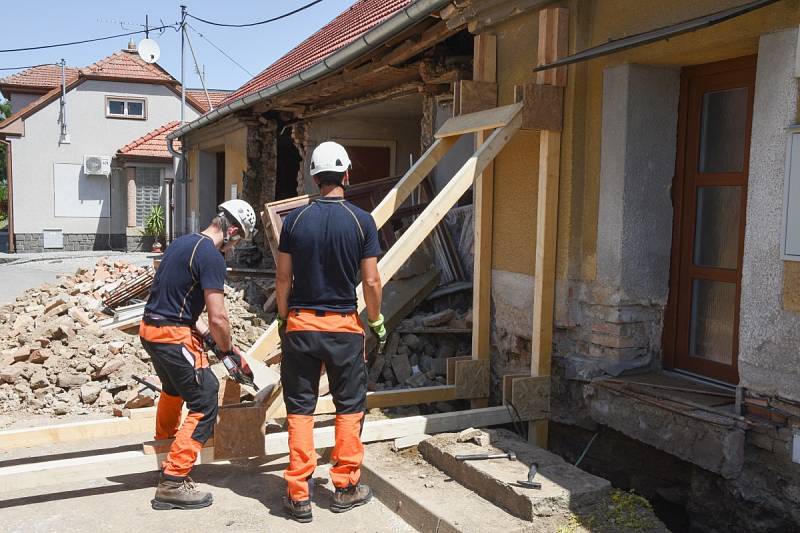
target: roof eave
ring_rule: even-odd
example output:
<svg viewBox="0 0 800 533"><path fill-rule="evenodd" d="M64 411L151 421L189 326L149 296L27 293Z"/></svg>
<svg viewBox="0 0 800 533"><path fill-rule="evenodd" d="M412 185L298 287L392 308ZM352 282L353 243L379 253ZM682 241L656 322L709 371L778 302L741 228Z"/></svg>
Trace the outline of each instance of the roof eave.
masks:
<svg viewBox="0 0 800 533"><path fill-rule="evenodd" d="M377 25L355 40L308 68L287 79L276 83L255 93L248 95L216 109L184 125L167 135L168 143L175 139L196 129L211 123L243 107L256 103L298 87L312 82L341 68L413 25L448 5L453 0L418 0L398 12L383 22Z"/></svg>

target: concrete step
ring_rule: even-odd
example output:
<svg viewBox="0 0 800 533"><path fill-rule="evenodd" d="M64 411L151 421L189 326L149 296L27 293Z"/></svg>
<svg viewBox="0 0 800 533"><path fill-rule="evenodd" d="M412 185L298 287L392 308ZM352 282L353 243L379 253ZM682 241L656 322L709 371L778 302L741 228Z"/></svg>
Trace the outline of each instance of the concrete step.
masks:
<svg viewBox="0 0 800 533"><path fill-rule="evenodd" d="M491 531L500 531L504 533L531 532L556 532L559 523L563 524L564 520L557 521L545 519L533 525L506 512L453 480L449 476L427 463L419 454L416 447L393 453L389 442L381 442L367 445L362 471L362 480L371 486L376 497L386 506L418 531L444 533L485 533Z"/></svg>
<svg viewBox="0 0 800 533"><path fill-rule="evenodd" d="M590 474L566 462L559 456L532 445L515 434L504 430L487 430L491 437L491 446L481 447L470 442L458 443L456 433L442 433L419 443L419 452L431 464L450 476L460 484L513 515L524 520L532 521L573 512L579 512L599 503L610 495L611 487L609 481ZM467 461L460 461L455 458L456 454L495 453L504 453L509 451L516 452L517 460L500 459ZM538 466L538 474L534 480L542 484L541 489L525 488L516 484L520 480L526 480L529 466L535 462Z"/></svg>

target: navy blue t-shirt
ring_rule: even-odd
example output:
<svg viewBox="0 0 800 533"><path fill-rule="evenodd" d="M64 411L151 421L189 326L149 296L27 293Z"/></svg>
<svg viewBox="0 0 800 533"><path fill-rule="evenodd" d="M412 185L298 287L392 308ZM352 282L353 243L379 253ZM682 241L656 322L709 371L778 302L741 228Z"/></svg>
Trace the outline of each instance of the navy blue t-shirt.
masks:
<svg viewBox="0 0 800 533"><path fill-rule="evenodd" d="M294 278L289 303L289 309L309 309L339 312L349 312L357 310L356 288L358 281L359 266L362 259L382 255L376 224L370 214L341 198L326 197L294 210L283 221L279 246L280 251L292 255L293 272Z"/></svg>
<svg viewBox="0 0 800 533"><path fill-rule="evenodd" d="M172 242L163 256L155 277L145 309L146 313L158 315L170 321L185 323L193 325L205 308L204 289L224 290L226 267L224 258L210 237L200 234L190 234L179 237Z"/></svg>

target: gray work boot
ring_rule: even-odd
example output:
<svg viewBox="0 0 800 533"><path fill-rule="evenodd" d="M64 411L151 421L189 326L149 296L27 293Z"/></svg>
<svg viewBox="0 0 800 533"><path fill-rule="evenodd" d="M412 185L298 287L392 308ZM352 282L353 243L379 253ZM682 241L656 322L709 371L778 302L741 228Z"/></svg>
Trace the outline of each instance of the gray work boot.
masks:
<svg viewBox="0 0 800 533"><path fill-rule="evenodd" d="M372 496L371 488L367 485L363 484L357 484L344 489L337 488L330 509L333 513L340 513L365 504L371 500Z"/></svg>
<svg viewBox="0 0 800 533"><path fill-rule="evenodd" d="M195 483L188 477L181 479L167 479L163 475L156 490L155 498L151 502L152 508L158 510L181 509L197 509L209 506L213 503L213 498L211 493L197 490Z"/></svg>
<svg viewBox="0 0 800 533"><path fill-rule="evenodd" d="M311 500L299 501L294 501L287 495L284 499L284 506L295 521L302 523L307 523L311 522L313 518Z"/></svg>

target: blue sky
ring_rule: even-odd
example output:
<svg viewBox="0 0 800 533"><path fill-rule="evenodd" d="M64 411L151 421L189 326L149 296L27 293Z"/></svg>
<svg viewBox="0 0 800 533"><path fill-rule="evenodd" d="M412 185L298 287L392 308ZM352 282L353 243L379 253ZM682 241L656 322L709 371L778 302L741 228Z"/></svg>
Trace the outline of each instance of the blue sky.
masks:
<svg viewBox="0 0 800 533"><path fill-rule="evenodd" d="M130 24L143 24L147 13L151 25L170 24L180 19L180 3L186 4L189 12L204 19L228 23L248 23L273 17L295 9L310 0L253 1L235 0L130 0L126 2L110 2L106 0L29 0L8 4L4 10L5 22L0 33L0 49L24 47L93 38L140 29ZM356 0L325 0L284 20L250 28L230 28L211 26L188 18L191 25L253 74L258 73L352 4ZM129 38L122 37L111 40L44 50L0 53L0 68L56 62L63 57L71 66L85 66L126 46ZM200 64L204 66L208 88L235 89L252 77L227 59L190 29L189 34ZM159 42L161 49L159 64L180 79L180 33L167 28L162 35L151 33L151 37ZM200 87L187 45L187 87ZM0 71L1 78L15 71ZM137 41L143 38L143 34L132 37ZM120 27L120 22L126 23L124 29Z"/></svg>

